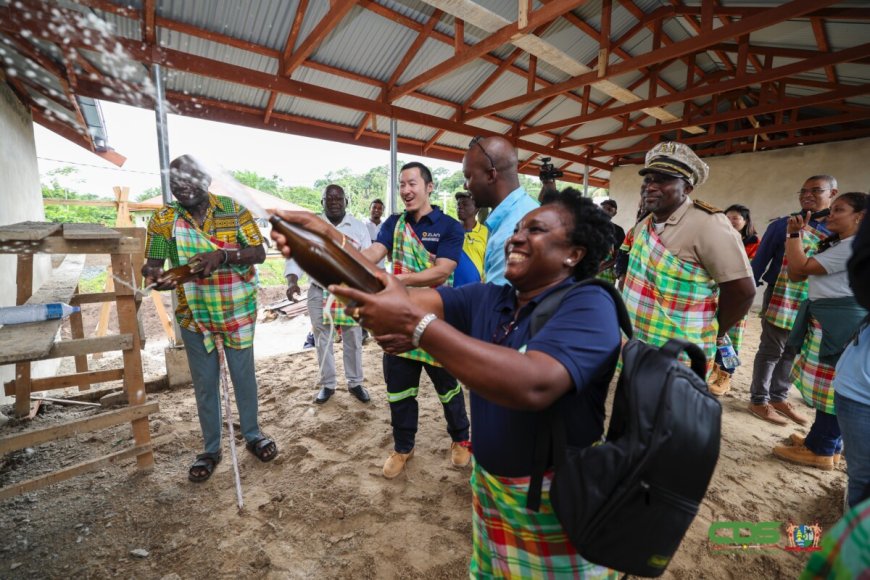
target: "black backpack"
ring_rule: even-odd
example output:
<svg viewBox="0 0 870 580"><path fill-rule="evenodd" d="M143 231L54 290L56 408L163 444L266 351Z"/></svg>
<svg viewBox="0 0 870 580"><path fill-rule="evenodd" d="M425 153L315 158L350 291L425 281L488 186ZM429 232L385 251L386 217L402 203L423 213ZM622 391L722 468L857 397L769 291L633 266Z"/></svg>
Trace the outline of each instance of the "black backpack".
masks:
<svg viewBox="0 0 870 580"><path fill-rule="evenodd" d="M548 465L555 465L550 495L554 510L573 546L588 561L633 575L655 577L663 573L697 513L717 463L720 445L721 405L706 389L706 356L698 346L675 338L660 348L632 339L622 347L623 367L616 388L606 442L582 449L567 446L564 420L555 404L549 410L539 429L535 449L535 463L527 500L528 509L539 510L542 476ZM532 333L538 331L559 305L565 293L577 284L545 297L532 314ZM610 283L594 279L577 283L600 285L609 291L616 302L623 331L630 339L633 333L620 295ZM690 355L691 369L678 360L682 351Z"/></svg>

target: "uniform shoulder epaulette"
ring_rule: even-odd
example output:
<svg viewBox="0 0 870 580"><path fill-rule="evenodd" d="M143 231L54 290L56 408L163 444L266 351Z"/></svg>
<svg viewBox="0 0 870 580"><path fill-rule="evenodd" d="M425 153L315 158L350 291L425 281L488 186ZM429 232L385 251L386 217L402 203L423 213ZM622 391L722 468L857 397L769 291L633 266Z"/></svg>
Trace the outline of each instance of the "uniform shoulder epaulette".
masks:
<svg viewBox="0 0 870 580"><path fill-rule="evenodd" d="M692 199L694 206L710 214L721 213L723 212L723 210L706 202L701 200Z"/></svg>

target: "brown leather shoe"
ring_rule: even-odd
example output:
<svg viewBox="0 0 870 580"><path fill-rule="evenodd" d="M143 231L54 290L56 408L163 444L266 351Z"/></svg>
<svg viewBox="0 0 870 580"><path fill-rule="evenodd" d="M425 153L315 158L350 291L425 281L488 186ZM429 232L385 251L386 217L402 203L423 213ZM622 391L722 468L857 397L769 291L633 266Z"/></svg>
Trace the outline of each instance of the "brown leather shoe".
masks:
<svg viewBox="0 0 870 580"><path fill-rule="evenodd" d="M805 426L809 424L809 420L804 416L797 412L797 410L787 401L781 401L777 402L771 402L770 406L777 411L802 426Z"/></svg>
<svg viewBox="0 0 870 580"><path fill-rule="evenodd" d="M788 422L768 404L754 404L750 403L747 410L753 415L761 419L777 425L785 426Z"/></svg>
<svg viewBox="0 0 870 580"><path fill-rule="evenodd" d="M800 446L778 446L773 449L773 454L777 457L786 461L797 464L816 468L824 470L834 470L833 456L829 456L817 455L803 445Z"/></svg>
<svg viewBox="0 0 870 580"><path fill-rule="evenodd" d="M471 459L472 454L470 441L464 441L460 442L453 442L451 445L451 464L457 467L464 467L468 465Z"/></svg>
<svg viewBox="0 0 870 580"><path fill-rule="evenodd" d="M405 467L405 465L412 457L414 453L414 448L408 453L400 453L392 450L383 467L383 474L385 478L392 479L401 474Z"/></svg>
<svg viewBox="0 0 870 580"><path fill-rule="evenodd" d="M788 438L791 445L796 446L803 446L806 438L796 433L792 433ZM842 453L834 453L832 457L834 466L836 467L840 464L842 457Z"/></svg>

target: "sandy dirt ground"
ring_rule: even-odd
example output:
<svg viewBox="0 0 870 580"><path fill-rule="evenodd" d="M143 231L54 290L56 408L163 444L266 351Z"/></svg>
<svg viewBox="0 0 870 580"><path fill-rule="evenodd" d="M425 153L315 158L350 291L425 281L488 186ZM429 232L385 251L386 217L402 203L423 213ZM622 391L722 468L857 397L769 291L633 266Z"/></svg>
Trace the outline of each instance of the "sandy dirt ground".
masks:
<svg viewBox="0 0 870 580"><path fill-rule="evenodd" d="M229 448L225 438L224 459L210 480L200 485L187 482L187 468L202 446L194 399L189 387L148 395L161 406L151 422L152 435L158 443L153 471L138 472L132 460L2 502L0 509L0 578L428 578L466 578L471 545L471 500L467 470L451 468L448 457L449 439L438 400L426 379L421 387L417 450L405 473L393 481L384 480L380 470L392 444L379 347L369 342L364 351L366 383L373 400L365 406L348 394L343 385L325 406L312 404L317 390L317 365L313 351L299 351L306 323L279 320L262 324L258 346L267 339L271 355L257 359L262 429L277 441L281 454L271 463L261 463L237 440L245 507L238 511ZM752 418L746 411L751 364L759 333L758 318L752 317L732 392L723 397L723 435L720 461L703 505L664 578L795 578L806 562L807 554L782 551L714 553L708 541L709 523L720 520L816 522L826 530L841 516L845 479L843 467L829 473L787 464L772 457L771 450L794 432L807 432L795 425L780 427ZM0 487L132 445L129 424L4 455L0 464ZM12 419L0 428L0 436L96 414L99 410L46 405L44 413L28 424ZM150 343L145 356L146 378L161 374L160 331L147 302L142 312ZM271 289L261 296L261 304L280 299L280 289ZM108 355L91 366L97 368L118 363ZM86 327L96 319L94 311L86 312ZM802 407L795 393L791 400Z"/></svg>

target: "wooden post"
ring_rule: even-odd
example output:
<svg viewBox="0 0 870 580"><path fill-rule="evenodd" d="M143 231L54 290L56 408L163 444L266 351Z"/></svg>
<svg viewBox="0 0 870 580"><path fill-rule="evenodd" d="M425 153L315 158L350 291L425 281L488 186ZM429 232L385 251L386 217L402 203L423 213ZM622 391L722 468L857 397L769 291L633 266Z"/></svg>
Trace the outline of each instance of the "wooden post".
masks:
<svg viewBox="0 0 870 580"><path fill-rule="evenodd" d="M29 416L30 408L31 376L31 362L22 362L15 365L15 393L16 397L15 404L15 415L21 417ZM23 305L32 296L33 286L33 254L19 254L17 262L17 288L16 305Z"/></svg>
<svg viewBox="0 0 870 580"><path fill-rule="evenodd" d="M108 302L104 302L101 307L98 323L95 332L95 336L98 337L105 336L108 329L108 325L109 321L111 304ZM107 270L107 277L104 289L105 292L112 292L115 290L113 274L114 269L110 265ZM101 358L102 353L96 353L92 356L95 360Z"/></svg>
<svg viewBox="0 0 870 580"><path fill-rule="evenodd" d="M81 311L70 315L70 324L71 334L73 339L84 339L83 321ZM89 370L88 365L87 354L74 357L76 373L85 373ZM79 391L89 390L90 385L85 380L78 384ZM79 295L79 288L77 284L75 294Z"/></svg>
<svg viewBox="0 0 870 580"><path fill-rule="evenodd" d="M141 343L138 328L135 298L132 289L120 286L115 291L119 329L121 333L133 335L133 347L123 351L124 369L124 384L130 406L145 404L146 400L141 358ZM113 269L121 279L132 280L133 274L130 254L111 254L111 260ZM147 416L132 421L132 429L136 447L141 447L150 444L149 422ZM136 457L139 469L151 468L154 462L153 453L150 449Z"/></svg>

